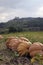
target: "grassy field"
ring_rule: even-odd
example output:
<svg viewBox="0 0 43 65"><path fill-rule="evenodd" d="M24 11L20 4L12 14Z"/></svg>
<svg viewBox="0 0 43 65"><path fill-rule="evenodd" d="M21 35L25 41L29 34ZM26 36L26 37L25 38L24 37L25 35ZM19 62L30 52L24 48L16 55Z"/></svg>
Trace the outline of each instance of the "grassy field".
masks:
<svg viewBox="0 0 43 65"><path fill-rule="evenodd" d="M14 63L9 62L15 57L15 56L13 52L9 50L7 50L5 43L6 38L10 36L15 36L13 37L19 36L17 37L23 36L29 39L32 43L37 41L43 43L43 32L15 32L17 33L4 34L2 34L4 38L1 40L0 41L0 65L2 64L5 65L3 64L7 65L8 64L9 65L14 65ZM20 65L22 64L17 64L19 65ZM6 64L6 63L7 63L7 64ZM15 65L16 65L16 64L15 64Z"/></svg>
<svg viewBox="0 0 43 65"><path fill-rule="evenodd" d="M7 34L1 34L5 37L3 38L7 38L9 36L19 36L17 37L23 36L29 39L32 43L38 41L43 43L43 32L21 32L19 33L18 31L17 33L13 33Z"/></svg>

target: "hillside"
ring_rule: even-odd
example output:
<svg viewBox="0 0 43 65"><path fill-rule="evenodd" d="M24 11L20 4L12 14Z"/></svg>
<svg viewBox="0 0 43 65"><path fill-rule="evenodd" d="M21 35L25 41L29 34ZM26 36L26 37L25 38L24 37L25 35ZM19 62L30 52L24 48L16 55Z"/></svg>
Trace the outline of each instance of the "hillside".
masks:
<svg viewBox="0 0 43 65"><path fill-rule="evenodd" d="M17 32L19 28L20 31L43 31L43 18L34 18L30 17L26 18L21 18L17 17L13 19L8 21L9 22L4 23L0 23L0 28L1 32L4 28L5 31L5 29L9 30L9 27L14 27L14 28Z"/></svg>

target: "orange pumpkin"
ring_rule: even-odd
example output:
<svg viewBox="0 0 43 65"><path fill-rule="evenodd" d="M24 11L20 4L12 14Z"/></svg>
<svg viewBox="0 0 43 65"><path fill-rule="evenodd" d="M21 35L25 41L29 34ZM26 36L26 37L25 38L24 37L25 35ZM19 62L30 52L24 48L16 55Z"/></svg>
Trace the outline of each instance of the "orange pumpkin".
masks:
<svg viewBox="0 0 43 65"><path fill-rule="evenodd" d="M38 54L39 54L43 55L43 54L42 50L35 50L31 52L30 51L30 56L33 57Z"/></svg>
<svg viewBox="0 0 43 65"><path fill-rule="evenodd" d="M16 49L18 46L20 42L18 39L19 38L9 37L6 42L7 49L8 48L13 50L17 50Z"/></svg>
<svg viewBox="0 0 43 65"><path fill-rule="evenodd" d="M40 46L39 42L36 42L32 44L29 49L29 52L31 52L35 50L42 50L41 46Z"/></svg>
<svg viewBox="0 0 43 65"><path fill-rule="evenodd" d="M15 37L8 37L5 43L6 43L7 48L9 48L10 41L13 39L15 39Z"/></svg>
<svg viewBox="0 0 43 65"><path fill-rule="evenodd" d="M32 57L39 53L40 54L42 54L43 56L43 50L42 52L43 44L39 42L36 42L32 44L29 49L30 56Z"/></svg>
<svg viewBox="0 0 43 65"><path fill-rule="evenodd" d="M19 44L20 44L18 39L12 39L10 42L11 48L12 50L16 50Z"/></svg>
<svg viewBox="0 0 43 65"><path fill-rule="evenodd" d="M24 37L20 37L20 38L22 41L26 41L29 42L29 40L28 39Z"/></svg>
<svg viewBox="0 0 43 65"><path fill-rule="evenodd" d="M31 44L29 42L23 41L25 42L20 43L18 47L17 46L17 51L18 51L20 56L24 55L29 52L28 51L28 50Z"/></svg>

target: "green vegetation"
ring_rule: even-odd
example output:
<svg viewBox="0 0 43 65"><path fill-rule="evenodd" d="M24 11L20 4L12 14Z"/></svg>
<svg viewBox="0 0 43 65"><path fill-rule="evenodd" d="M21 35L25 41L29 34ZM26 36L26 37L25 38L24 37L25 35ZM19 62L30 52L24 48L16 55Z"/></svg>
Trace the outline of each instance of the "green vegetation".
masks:
<svg viewBox="0 0 43 65"><path fill-rule="evenodd" d="M5 42L7 38L7 37L12 36L16 36L14 37L19 36L17 37L23 36L29 39L32 43L38 41L43 43L43 31L41 32L18 32L6 34L2 34L4 38L1 40L0 41L0 65L3 63L4 65L4 63L8 63L9 65L13 65L15 64L11 63L12 59L16 58L15 59L19 56L17 53L13 52L6 48ZM23 64L19 64L17 65L21 65ZM37 56L37 58L38 58L38 57ZM15 62L14 61L14 63L15 63ZM41 65L42 65L42 64L41 63Z"/></svg>
<svg viewBox="0 0 43 65"><path fill-rule="evenodd" d="M38 65L43 65L43 56L39 54L36 55L36 56L31 59L31 63L34 64L34 62L38 62L40 64Z"/></svg>
<svg viewBox="0 0 43 65"><path fill-rule="evenodd" d="M38 41L43 43L43 31L41 32L18 32L6 34L1 34L4 36L4 40L5 39L10 36L19 36L17 37L23 36L29 39L32 43Z"/></svg>
<svg viewBox="0 0 43 65"><path fill-rule="evenodd" d="M4 23L0 23L0 33L7 33L12 32L16 32L29 31L43 31L43 18L31 18L27 17L29 18L15 18L11 20L7 21L9 22Z"/></svg>

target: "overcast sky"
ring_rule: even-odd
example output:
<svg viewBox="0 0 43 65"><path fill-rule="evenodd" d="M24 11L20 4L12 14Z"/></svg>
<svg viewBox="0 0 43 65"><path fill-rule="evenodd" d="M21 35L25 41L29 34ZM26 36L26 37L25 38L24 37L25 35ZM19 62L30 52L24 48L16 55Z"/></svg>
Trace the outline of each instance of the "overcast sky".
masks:
<svg viewBox="0 0 43 65"><path fill-rule="evenodd" d="M20 17L43 17L43 0L0 0L0 22L5 22L9 20L14 18L15 16Z"/></svg>

